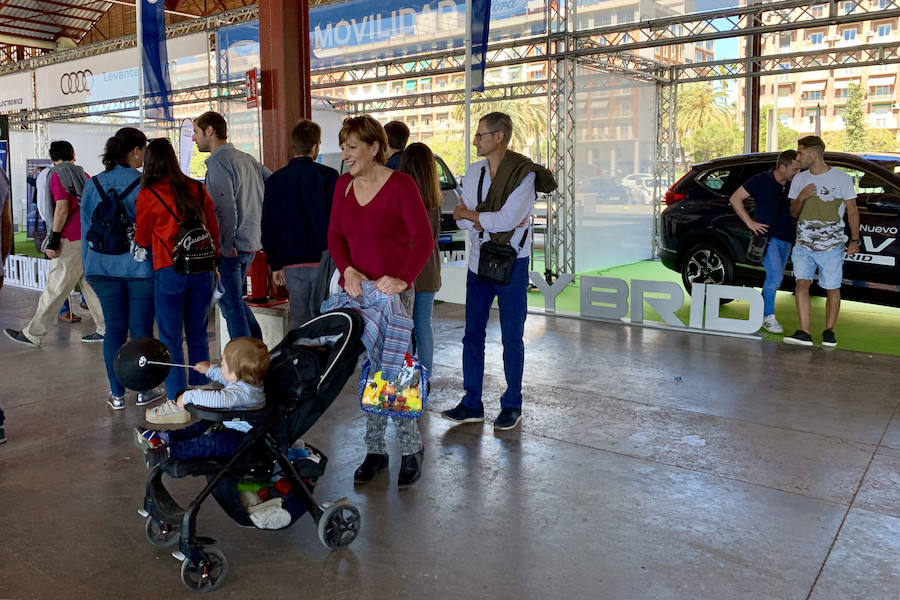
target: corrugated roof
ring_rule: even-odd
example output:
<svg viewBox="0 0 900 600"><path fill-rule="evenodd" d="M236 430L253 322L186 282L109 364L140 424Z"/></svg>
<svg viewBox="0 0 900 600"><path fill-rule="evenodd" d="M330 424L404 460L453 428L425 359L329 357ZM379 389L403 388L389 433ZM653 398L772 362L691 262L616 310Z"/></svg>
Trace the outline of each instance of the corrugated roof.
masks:
<svg viewBox="0 0 900 600"><path fill-rule="evenodd" d="M44 43L57 41L61 38L70 38L75 41L80 40L109 9L112 3L99 0L0 0L0 34ZM24 42L20 45L28 45Z"/></svg>

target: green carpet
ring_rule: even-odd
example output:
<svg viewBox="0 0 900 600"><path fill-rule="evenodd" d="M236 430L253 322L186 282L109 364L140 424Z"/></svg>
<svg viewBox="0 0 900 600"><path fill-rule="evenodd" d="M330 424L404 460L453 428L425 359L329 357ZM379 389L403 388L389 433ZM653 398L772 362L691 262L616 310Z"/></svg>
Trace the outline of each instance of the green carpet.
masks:
<svg viewBox="0 0 900 600"><path fill-rule="evenodd" d="M14 254L24 255L41 258L43 254L38 252L35 248L33 239L27 238L27 233L23 231L14 234Z"/></svg>
<svg viewBox="0 0 900 600"><path fill-rule="evenodd" d="M838 348L863 352L900 355L900 309L857 302L843 301L835 332L838 339ZM559 312L579 314L580 301L580 275L615 277L630 283L631 278L658 281L671 281L681 285L680 275L666 268L659 261L640 261L633 263L579 273L574 283L570 285L557 296L556 307ZM786 334L793 333L799 326L793 295L789 292L779 291L776 296L776 316L784 327ZM820 345L820 336L824 326L825 297L812 297L811 327L814 340ZM741 301L734 301L720 307L720 316L730 318L746 318L749 312L748 303ZM529 306L543 308L545 299L536 289L529 292ZM684 306L675 314L687 324L690 308L690 299L686 293ZM662 319L645 302L643 319L662 323ZM765 341L781 342L783 335L765 334Z"/></svg>

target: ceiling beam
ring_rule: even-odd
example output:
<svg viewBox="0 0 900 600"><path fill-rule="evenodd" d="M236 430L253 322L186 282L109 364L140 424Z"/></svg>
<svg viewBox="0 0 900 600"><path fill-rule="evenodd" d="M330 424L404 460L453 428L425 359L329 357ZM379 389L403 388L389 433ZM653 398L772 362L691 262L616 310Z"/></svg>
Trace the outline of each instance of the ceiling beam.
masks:
<svg viewBox="0 0 900 600"><path fill-rule="evenodd" d="M72 10L73 9L81 10L96 13L102 16L108 11L79 5L71 2L62 2L55 0L40 0L41 4L46 4L63 7L63 8ZM93 3L102 3L95 0Z"/></svg>
<svg viewBox="0 0 900 600"><path fill-rule="evenodd" d="M26 36L16 36L0 33L0 44L8 44L12 45L46 49L51 50L56 50L57 46L56 42L51 40L25 37Z"/></svg>
<svg viewBox="0 0 900 600"><path fill-rule="evenodd" d="M0 26L13 27L20 27L16 24L22 22L53 28L46 33L51 34L58 32L67 31L87 32L87 29L64 25L53 22L49 22L21 17L11 17L0 17Z"/></svg>

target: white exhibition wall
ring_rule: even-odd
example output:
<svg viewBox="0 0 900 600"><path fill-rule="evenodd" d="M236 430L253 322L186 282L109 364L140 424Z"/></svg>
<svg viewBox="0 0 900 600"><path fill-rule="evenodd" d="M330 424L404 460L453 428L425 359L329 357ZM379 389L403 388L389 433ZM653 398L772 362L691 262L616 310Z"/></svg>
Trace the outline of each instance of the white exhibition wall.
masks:
<svg viewBox="0 0 900 600"><path fill-rule="evenodd" d="M620 75L600 72L580 65L576 75L575 150L576 272L652 258L653 195L656 148L656 90L654 84L637 81Z"/></svg>

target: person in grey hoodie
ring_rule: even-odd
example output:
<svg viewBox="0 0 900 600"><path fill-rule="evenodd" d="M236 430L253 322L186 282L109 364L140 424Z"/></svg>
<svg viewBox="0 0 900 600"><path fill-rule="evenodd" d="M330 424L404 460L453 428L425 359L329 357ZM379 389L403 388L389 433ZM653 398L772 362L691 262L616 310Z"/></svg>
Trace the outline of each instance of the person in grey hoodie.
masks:
<svg viewBox="0 0 900 600"><path fill-rule="evenodd" d="M261 330L253 314L242 298L242 290L248 269L257 251L261 249L261 220L265 181L272 172L250 155L235 148L233 144L227 142L227 125L223 115L209 110L194 120L194 133L192 138L201 152L212 152L207 161L206 186L212 198L218 223L222 257L219 271L225 292L220 301L220 306L227 325L229 338L252 337L262 340Z"/></svg>

